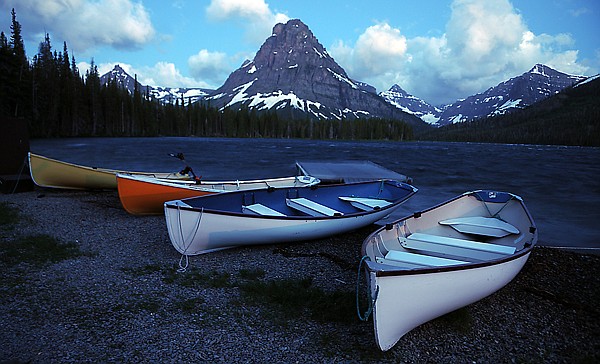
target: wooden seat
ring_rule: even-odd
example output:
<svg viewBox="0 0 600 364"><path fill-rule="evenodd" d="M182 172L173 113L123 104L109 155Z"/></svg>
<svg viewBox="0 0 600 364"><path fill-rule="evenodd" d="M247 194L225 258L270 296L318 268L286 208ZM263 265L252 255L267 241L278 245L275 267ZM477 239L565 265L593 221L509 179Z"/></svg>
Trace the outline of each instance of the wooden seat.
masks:
<svg viewBox="0 0 600 364"><path fill-rule="evenodd" d="M514 226L497 218L478 216L474 216L470 217L466 217L444 220L439 222L439 224L449 226L462 233L473 234L494 237L503 237L512 234L519 234L519 230Z"/></svg>
<svg viewBox="0 0 600 364"><path fill-rule="evenodd" d="M413 264L415 265L429 267L439 267L453 265L466 264L467 262L459 260L436 257L420 254L395 250L390 250L385 256L385 261L392 261L396 262ZM385 264L384 260L381 262Z"/></svg>
<svg viewBox="0 0 600 364"><path fill-rule="evenodd" d="M428 234L420 233L414 233L410 235L411 236L399 238L399 242L403 248L414 251L433 253L460 259L475 260L486 260L502 258L512 254L516 251L516 247L493 244Z"/></svg>
<svg viewBox="0 0 600 364"><path fill-rule="evenodd" d="M340 196L339 199L345 201L349 202L352 206L365 211L371 211L375 209L378 209L386 207L392 204L391 202L382 199L378 199L361 197L350 197Z"/></svg>
<svg viewBox="0 0 600 364"><path fill-rule="evenodd" d="M436 245L483 251L507 255L514 254L517 248L508 246L486 243L462 239L448 237L428 234L420 233L414 233L405 238L404 238L403 246L409 247L414 246L416 242L426 243Z"/></svg>
<svg viewBox="0 0 600 364"><path fill-rule="evenodd" d="M286 203L288 206L306 214L317 217L324 216L339 216L343 215L343 213L326 206L320 204L311 200L304 198L296 198L292 199L286 199Z"/></svg>
<svg viewBox="0 0 600 364"><path fill-rule="evenodd" d="M255 203L255 204L244 206L242 208L242 212L244 213L257 215L276 216L286 216L286 215L267 206L261 204Z"/></svg>

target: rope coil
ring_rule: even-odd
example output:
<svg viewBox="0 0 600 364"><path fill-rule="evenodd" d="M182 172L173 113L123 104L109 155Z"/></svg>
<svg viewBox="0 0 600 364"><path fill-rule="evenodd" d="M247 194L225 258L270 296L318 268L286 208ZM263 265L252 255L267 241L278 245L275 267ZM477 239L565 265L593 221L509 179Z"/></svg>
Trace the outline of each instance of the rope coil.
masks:
<svg viewBox="0 0 600 364"><path fill-rule="evenodd" d="M373 310L379 291L379 287L377 287L375 293L374 297L371 296L370 282L368 281L367 291L368 295L368 307L363 317L361 313L359 301L360 282L360 278L363 264L365 260L370 260L370 258L366 255L362 257L358 267L357 277L356 296L356 301L357 315L361 321L367 321Z"/></svg>

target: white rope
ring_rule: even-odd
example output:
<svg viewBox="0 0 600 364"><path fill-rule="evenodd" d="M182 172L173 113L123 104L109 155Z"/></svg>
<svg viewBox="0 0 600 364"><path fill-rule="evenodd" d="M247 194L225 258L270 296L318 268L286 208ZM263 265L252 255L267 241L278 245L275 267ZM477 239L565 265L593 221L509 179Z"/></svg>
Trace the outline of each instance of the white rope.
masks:
<svg viewBox="0 0 600 364"><path fill-rule="evenodd" d="M194 231L189 241L186 245L186 240L183 233L180 204L176 203L177 207L178 215L177 213L178 224L181 240L182 246L184 249L179 261L179 267L178 272L182 273L186 271L189 265L189 257L186 253L191 246L198 232L202 217L203 211L203 207L199 213L198 218L195 225ZM184 259L185 256L185 265L182 265L182 262Z"/></svg>
<svg viewBox="0 0 600 364"><path fill-rule="evenodd" d="M189 256L184 254L182 254L179 261L179 267L177 271L177 272L182 273L186 272L187 269L189 265ZM185 265L182 265L182 262L185 258Z"/></svg>

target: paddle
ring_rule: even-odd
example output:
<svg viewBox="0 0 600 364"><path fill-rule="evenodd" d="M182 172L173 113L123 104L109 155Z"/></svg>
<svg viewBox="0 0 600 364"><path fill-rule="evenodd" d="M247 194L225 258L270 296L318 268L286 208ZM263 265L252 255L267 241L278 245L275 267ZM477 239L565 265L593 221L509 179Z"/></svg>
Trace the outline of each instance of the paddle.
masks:
<svg viewBox="0 0 600 364"><path fill-rule="evenodd" d="M185 164L185 168L181 171L180 170L180 174L191 174L192 177L196 184L200 184L201 182L201 176L198 177L194 172L192 168L188 165L182 152L176 154L172 153L168 154L172 157L175 157L181 161Z"/></svg>

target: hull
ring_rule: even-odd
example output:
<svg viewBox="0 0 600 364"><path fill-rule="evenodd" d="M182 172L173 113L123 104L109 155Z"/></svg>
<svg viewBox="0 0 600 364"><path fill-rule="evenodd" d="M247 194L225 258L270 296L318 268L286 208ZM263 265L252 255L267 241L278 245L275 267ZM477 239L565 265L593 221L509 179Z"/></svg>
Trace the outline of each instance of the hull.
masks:
<svg viewBox="0 0 600 364"><path fill-rule="evenodd" d="M528 253L516 259L490 266L446 272L437 272L413 275L408 275L402 278L386 276L379 277L374 273L370 272L370 285L378 290L373 311L373 319L376 342L380 349L385 351L391 348L407 333L418 326L431 320L485 298L508 284L520 271L529 257ZM371 293L375 297L375 290Z"/></svg>
<svg viewBox="0 0 600 364"><path fill-rule="evenodd" d="M467 193L434 207L396 221L379 229L365 239L362 247L373 310L373 319L375 339L381 350L390 350L403 335L421 324L482 299L507 285L522 269L537 241L537 228L521 198L512 194L489 191L477 191Z"/></svg>
<svg viewBox="0 0 600 364"><path fill-rule="evenodd" d="M125 173L149 176L168 179L179 180L191 179L189 175L183 175L176 172L172 173L133 172L83 166L65 162L30 153L29 154L29 164L31 176L35 184L41 187L52 188L85 190L86 189L117 189L116 173Z"/></svg>
<svg viewBox="0 0 600 364"><path fill-rule="evenodd" d="M165 211L170 240L177 251L185 255L196 255L232 247L301 241L321 238L341 233L369 225L387 216L390 211L381 211L367 215L325 219L309 218L274 218L254 216L239 216L223 214L208 211L200 212L170 206Z"/></svg>
<svg viewBox="0 0 600 364"><path fill-rule="evenodd" d="M221 192L271 188L300 187L310 186L319 183L318 179L306 176L243 181L203 181L198 184L167 181L158 179L132 175L118 174L117 179L119 198L125 210L130 213L136 215L162 214L164 210L163 205L166 201L183 199L202 196Z"/></svg>
<svg viewBox="0 0 600 364"><path fill-rule="evenodd" d="M316 239L338 234L369 225L387 216L417 191L410 185L397 182L381 182L334 185L306 188L281 188L267 191L263 190L231 192L179 201L169 201L164 204L165 216L171 242L177 251L185 255L194 255L237 246L280 243ZM329 216L313 216L299 208L288 205L291 195L296 198L310 199L327 205L336 211ZM358 208L346 201L342 200L343 196L377 195L381 198L376 201L385 201L384 207L377 206L371 209L367 207ZM245 209L247 205L267 207L279 215L271 215L269 211L264 215L252 213Z"/></svg>

